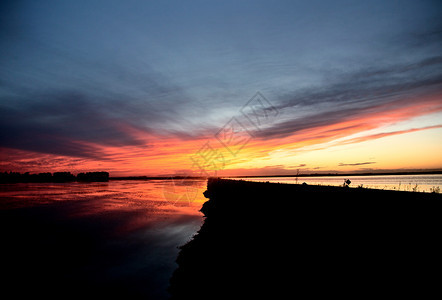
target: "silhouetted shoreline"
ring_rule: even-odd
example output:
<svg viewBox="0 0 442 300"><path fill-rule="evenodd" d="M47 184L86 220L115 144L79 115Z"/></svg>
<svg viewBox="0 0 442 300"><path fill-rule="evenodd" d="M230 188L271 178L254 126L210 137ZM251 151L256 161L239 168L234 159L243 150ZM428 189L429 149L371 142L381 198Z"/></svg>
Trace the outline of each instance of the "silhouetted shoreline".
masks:
<svg viewBox="0 0 442 300"><path fill-rule="evenodd" d="M0 172L0 183L13 183L48 182L72 182L76 181L89 182L105 182L109 181L109 172L92 172L80 173L76 176L69 172L54 172L53 174L49 172L44 173L32 174L28 172L23 173L15 172Z"/></svg>
<svg viewBox="0 0 442 300"><path fill-rule="evenodd" d="M189 179L198 180L207 179L206 177L192 176L170 176L166 177L158 176L122 176L118 177L110 177L109 180L178 180Z"/></svg>
<svg viewBox="0 0 442 300"><path fill-rule="evenodd" d="M38 182L73 182L77 181L94 182L105 182L111 180L179 180L188 179L199 180L206 179L206 177L196 176L118 176L110 177L108 172L88 172L75 175L69 172L57 172L51 173L49 172L34 174L27 172L23 173L17 172L0 172L0 183L15 183ZM362 173L318 173L302 174L280 175L267 175L231 176L225 176L225 178L271 178L288 177L292 178L301 177L340 177L345 176L349 177L354 176L368 176L391 175L435 175L442 174L442 171L423 171L421 172L406 172Z"/></svg>
<svg viewBox="0 0 442 300"><path fill-rule="evenodd" d="M209 179L205 196L209 199L201 209L205 216L205 222L195 237L181 248L177 261L179 266L171 279L170 292L173 299L209 299L213 295L220 297L238 297L253 298L270 296L274 298L308 295L312 297L337 295L351 297L358 295L376 295L395 292L405 288L410 294L423 292L420 288L424 280L427 288L438 281L427 269L436 267L440 250L438 239L442 195L436 194L354 188L252 182L218 179Z"/></svg>

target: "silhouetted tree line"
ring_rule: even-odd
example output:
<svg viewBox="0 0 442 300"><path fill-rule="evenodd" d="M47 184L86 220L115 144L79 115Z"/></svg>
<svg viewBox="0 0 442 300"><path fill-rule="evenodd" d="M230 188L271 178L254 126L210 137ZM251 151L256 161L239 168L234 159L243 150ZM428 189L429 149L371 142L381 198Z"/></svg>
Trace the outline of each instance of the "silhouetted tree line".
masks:
<svg viewBox="0 0 442 300"><path fill-rule="evenodd" d="M77 181L95 181L104 182L109 180L109 173L107 172L88 172L86 173L79 173L77 176Z"/></svg>
<svg viewBox="0 0 442 300"><path fill-rule="evenodd" d="M53 174L48 172L46 173L31 174L28 172L23 173L15 172L0 172L0 183L7 183L30 182L71 182L75 181L98 182L105 182L109 180L109 172L94 172L80 173L76 176L69 172L54 172Z"/></svg>

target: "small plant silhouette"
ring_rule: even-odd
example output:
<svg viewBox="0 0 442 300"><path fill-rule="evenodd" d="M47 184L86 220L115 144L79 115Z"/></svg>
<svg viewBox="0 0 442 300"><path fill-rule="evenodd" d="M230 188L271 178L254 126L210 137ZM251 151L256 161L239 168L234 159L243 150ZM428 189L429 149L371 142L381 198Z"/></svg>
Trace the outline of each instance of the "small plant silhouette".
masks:
<svg viewBox="0 0 442 300"><path fill-rule="evenodd" d="M412 189L413 192L418 192L419 191L418 186L418 184L416 184Z"/></svg>
<svg viewBox="0 0 442 300"><path fill-rule="evenodd" d="M432 187L434 188L430 188L431 193L440 193L440 187Z"/></svg>

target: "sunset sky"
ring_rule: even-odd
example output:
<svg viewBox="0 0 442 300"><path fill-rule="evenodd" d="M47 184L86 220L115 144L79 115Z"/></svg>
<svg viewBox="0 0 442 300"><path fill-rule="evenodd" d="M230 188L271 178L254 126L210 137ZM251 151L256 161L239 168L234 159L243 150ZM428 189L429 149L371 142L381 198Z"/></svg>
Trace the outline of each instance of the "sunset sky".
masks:
<svg viewBox="0 0 442 300"><path fill-rule="evenodd" d="M69 171L76 172L108 170L112 176L139 175L261 175L302 173L442 169L442 3L438 1L203 1L27 1L0 1L0 171L39 172Z"/></svg>

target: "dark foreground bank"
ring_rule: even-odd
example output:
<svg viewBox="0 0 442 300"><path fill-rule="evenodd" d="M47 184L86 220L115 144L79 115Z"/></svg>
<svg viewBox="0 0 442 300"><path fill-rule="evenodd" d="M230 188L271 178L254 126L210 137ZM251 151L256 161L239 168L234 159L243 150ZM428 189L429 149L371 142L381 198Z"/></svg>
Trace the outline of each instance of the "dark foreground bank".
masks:
<svg viewBox="0 0 442 300"><path fill-rule="evenodd" d="M319 296L391 296L400 293L423 295L438 285L438 273L440 269L440 218L442 195L432 194L333 187L293 185L210 179L205 194L209 199L201 208L206 218L204 224L194 239L182 247L177 262L179 266L171 279L170 291L173 299L210 299L214 297L236 298L241 297L249 298L267 296L274 298L300 296L309 298Z"/></svg>

